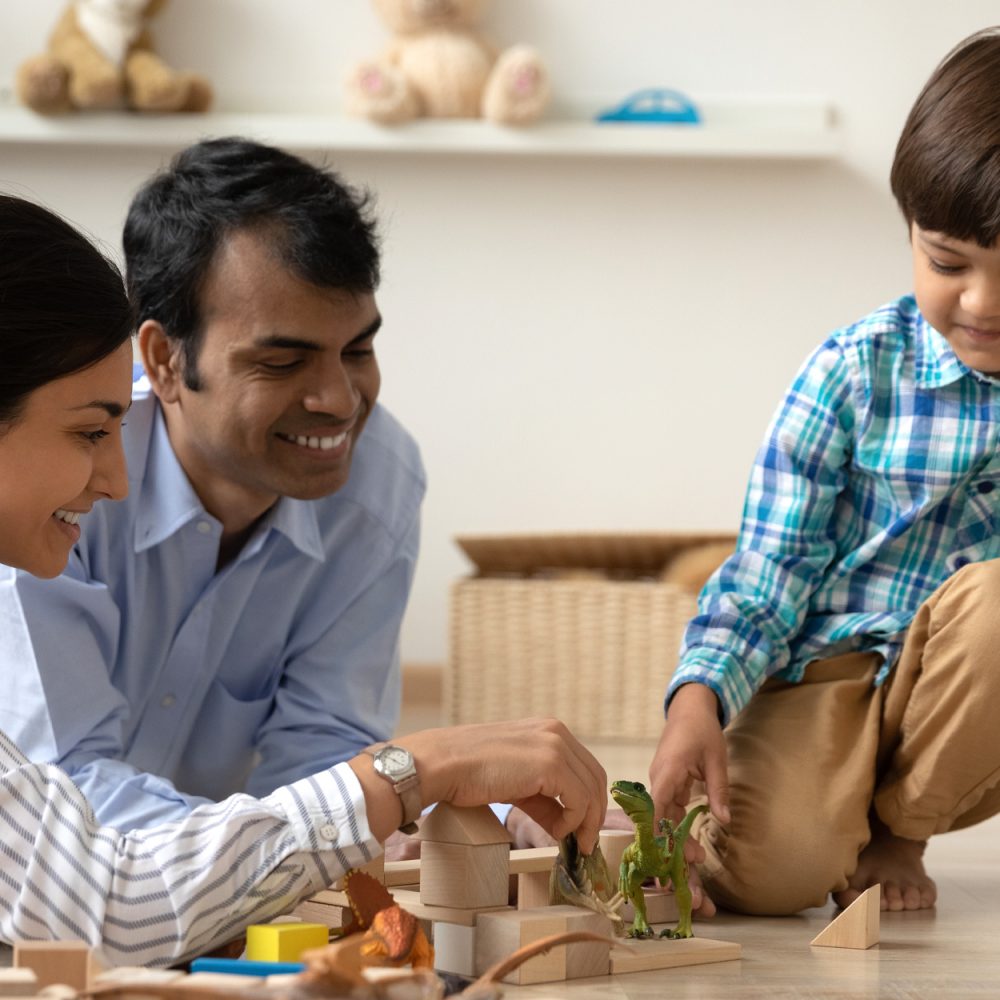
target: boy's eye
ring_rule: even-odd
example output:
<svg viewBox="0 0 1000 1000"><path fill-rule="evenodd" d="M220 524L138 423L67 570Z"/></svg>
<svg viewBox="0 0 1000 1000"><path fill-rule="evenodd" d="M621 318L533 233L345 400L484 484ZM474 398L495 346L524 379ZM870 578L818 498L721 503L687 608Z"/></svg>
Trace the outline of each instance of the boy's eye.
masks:
<svg viewBox="0 0 1000 1000"><path fill-rule="evenodd" d="M963 265L952 265L946 264L933 258L928 258L929 265L932 270L940 274L949 275L957 274L963 270Z"/></svg>
<svg viewBox="0 0 1000 1000"><path fill-rule="evenodd" d="M92 443L95 443L108 436L108 431L101 429L98 430L81 432L82 437Z"/></svg>
<svg viewBox="0 0 1000 1000"><path fill-rule="evenodd" d="M259 367L265 371L272 373L287 373L292 371L300 365L299 360L285 363L260 362Z"/></svg>

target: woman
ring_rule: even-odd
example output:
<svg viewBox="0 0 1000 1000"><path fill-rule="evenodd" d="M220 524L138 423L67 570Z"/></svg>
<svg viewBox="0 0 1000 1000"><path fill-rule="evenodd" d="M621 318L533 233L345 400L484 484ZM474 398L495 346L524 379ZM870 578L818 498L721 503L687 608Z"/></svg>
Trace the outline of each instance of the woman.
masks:
<svg viewBox="0 0 1000 1000"><path fill-rule="evenodd" d="M517 804L557 838L574 829L585 851L593 847L604 811L606 776L594 758L557 721L537 721L429 730L402 739L396 757L411 758L419 780L417 801L377 773L371 751L260 799L239 795L192 812L184 821L129 834L98 826L84 798L69 778L52 765L32 764L0 733L0 938L81 938L101 947L113 964L167 964L204 951L237 935L248 924L275 916L378 853L385 838L423 804L442 800L465 806L505 800ZM124 497L128 489L119 432L130 401L132 319L118 270L71 227L39 206L0 195L0 561L48 578L60 573L79 534L77 523L97 501ZM67 682L72 684L72 663L66 663Z"/></svg>

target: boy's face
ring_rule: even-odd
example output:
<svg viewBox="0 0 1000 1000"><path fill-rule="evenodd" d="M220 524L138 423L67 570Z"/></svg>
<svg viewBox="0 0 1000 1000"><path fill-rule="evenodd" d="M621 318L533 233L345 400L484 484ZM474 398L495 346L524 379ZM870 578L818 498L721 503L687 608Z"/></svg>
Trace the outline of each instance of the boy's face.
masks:
<svg viewBox="0 0 1000 1000"><path fill-rule="evenodd" d="M941 233L925 230L912 223L911 240L914 264L914 287L917 303L923 316L948 341L958 358L968 367L1000 378L1000 246L982 248L977 243L958 240Z"/></svg>

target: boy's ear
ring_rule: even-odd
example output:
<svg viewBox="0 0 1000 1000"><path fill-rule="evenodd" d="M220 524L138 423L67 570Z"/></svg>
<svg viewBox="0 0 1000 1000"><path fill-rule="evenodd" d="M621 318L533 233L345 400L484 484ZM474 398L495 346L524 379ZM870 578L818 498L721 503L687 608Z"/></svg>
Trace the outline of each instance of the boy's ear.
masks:
<svg viewBox="0 0 1000 1000"><path fill-rule="evenodd" d="M182 384L181 366L182 362L180 345L167 336L161 324L154 320L145 320L139 328L137 335L138 346L147 376L154 391L162 403L171 403L177 401L179 389Z"/></svg>

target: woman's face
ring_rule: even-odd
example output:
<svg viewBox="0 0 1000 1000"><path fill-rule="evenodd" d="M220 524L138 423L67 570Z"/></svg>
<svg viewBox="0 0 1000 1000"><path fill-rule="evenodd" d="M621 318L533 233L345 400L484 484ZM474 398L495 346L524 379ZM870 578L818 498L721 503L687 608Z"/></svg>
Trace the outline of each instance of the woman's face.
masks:
<svg viewBox="0 0 1000 1000"><path fill-rule="evenodd" d="M45 577L54 577L64 570L71 549L81 535L77 523L99 499L123 499L127 494L127 479L121 440L122 418L131 401L132 346L128 342L92 367L43 385L29 395L16 422L0 430L0 562Z"/></svg>

